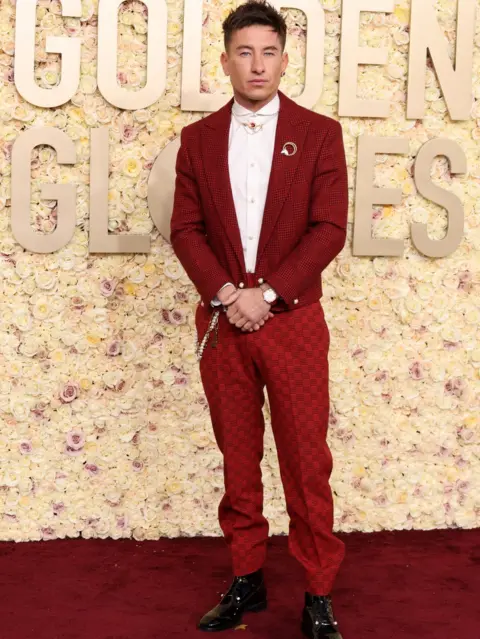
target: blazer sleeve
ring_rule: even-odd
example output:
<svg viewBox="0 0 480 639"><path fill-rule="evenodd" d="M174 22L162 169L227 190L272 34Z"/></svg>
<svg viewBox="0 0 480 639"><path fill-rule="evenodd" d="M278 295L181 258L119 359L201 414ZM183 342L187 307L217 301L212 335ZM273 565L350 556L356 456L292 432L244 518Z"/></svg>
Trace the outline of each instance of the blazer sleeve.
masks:
<svg viewBox="0 0 480 639"><path fill-rule="evenodd" d="M173 210L170 227L171 234L170 239L174 251L192 282L203 299L209 301L213 299L222 286L232 279L226 271L219 263L217 258L207 240L206 232L198 186L192 167L184 128L181 134L181 145L177 154L176 167L176 177Z"/></svg>
<svg viewBox="0 0 480 639"><path fill-rule="evenodd" d="M264 274L266 282L289 304L320 277L321 273L341 251L345 245L348 214L348 176L341 124L332 119L330 128L326 133L317 158L315 177L312 184L308 227L303 237L291 253L285 258L274 272Z"/></svg>

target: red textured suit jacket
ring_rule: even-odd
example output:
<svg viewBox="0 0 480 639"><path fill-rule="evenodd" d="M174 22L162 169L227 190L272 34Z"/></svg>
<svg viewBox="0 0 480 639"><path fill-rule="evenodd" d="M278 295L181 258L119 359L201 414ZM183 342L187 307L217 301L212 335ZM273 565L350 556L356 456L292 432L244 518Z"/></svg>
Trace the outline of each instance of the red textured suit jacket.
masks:
<svg viewBox="0 0 480 639"><path fill-rule="evenodd" d="M303 108L279 91L280 104L271 171L258 249L255 276L269 283L283 300L273 306L272 311L295 309L318 300L322 297L321 273L343 248L346 238L348 199L347 171L341 126L337 121ZM224 107L201 120L186 126L181 133L181 143L176 162L176 179L171 229L172 247L207 307L223 285L229 281L238 286L247 278L241 239L229 177L228 146L233 97ZM286 156L280 152L286 142L294 142L298 149L295 155Z"/></svg>

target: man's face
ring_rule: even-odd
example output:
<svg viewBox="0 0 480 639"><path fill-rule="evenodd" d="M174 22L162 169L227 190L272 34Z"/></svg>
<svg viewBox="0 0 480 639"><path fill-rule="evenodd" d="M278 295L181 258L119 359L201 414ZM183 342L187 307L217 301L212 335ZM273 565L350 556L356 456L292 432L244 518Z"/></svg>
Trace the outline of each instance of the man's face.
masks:
<svg viewBox="0 0 480 639"><path fill-rule="evenodd" d="M268 26L254 25L234 32L230 41L227 52L222 53L221 61L224 72L230 77L234 91L245 99L252 102L266 101L276 93L281 79L281 75L288 63L288 54L282 53L279 35Z"/></svg>

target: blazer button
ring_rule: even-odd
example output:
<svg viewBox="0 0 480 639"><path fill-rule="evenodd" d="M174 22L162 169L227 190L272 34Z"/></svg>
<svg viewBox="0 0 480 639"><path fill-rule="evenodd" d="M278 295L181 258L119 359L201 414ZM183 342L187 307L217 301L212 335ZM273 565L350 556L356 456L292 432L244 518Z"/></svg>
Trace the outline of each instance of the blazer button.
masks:
<svg viewBox="0 0 480 639"><path fill-rule="evenodd" d="M263 284L264 283L264 279L263 278L259 278L258 281L259 284Z"/></svg>
<svg viewBox="0 0 480 639"><path fill-rule="evenodd" d="M294 304L298 304L299 300L297 299L296 298L293 302Z"/></svg>
<svg viewBox="0 0 480 639"><path fill-rule="evenodd" d="M244 288L244 283L242 282L241 281L238 285L239 288Z"/></svg>

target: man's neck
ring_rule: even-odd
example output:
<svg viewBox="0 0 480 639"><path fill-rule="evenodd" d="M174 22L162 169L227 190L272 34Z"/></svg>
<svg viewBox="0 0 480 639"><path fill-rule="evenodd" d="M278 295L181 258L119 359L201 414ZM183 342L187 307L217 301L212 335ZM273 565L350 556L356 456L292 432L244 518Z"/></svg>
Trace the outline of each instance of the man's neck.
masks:
<svg viewBox="0 0 480 639"><path fill-rule="evenodd" d="M234 90L234 97L236 102L241 106L253 112L257 112L272 101L277 95L279 91L275 91L275 93L264 100L250 100L247 98L238 94Z"/></svg>

